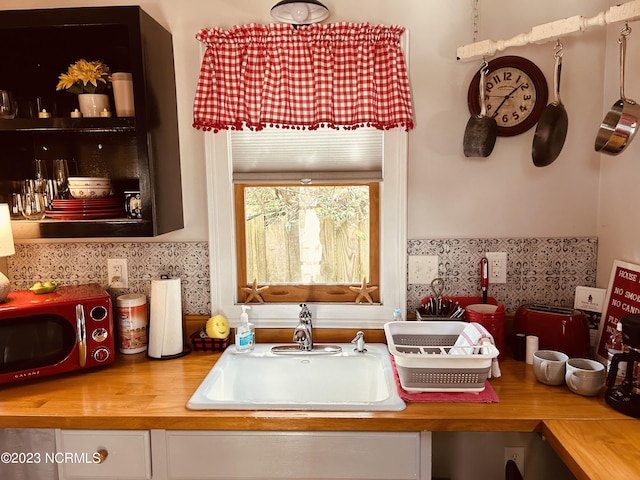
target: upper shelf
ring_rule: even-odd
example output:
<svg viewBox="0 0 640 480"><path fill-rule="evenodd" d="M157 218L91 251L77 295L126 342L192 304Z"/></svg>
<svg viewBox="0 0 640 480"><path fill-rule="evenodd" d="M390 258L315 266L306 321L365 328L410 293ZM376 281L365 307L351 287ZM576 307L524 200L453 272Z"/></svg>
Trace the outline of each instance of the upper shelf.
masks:
<svg viewBox="0 0 640 480"><path fill-rule="evenodd" d="M560 38L575 33L583 32L589 28L622 22L630 22L640 19L640 0L634 0L621 5L614 6L603 12L589 18L578 15L533 27L529 32L520 34L506 40L486 40L462 46L457 49L457 59L464 61L479 59L495 55L498 51L502 51L509 47L522 46L529 44L540 44L551 41L555 41Z"/></svg>
<svg viewBox="0 0 640 480"><path fill-rule="evenodd" d="M8 120L4 119L0 120L0 131L42 131L95 132L135 132L135 121L133 117L90 118L72 118L56 117L54 118L17 118Z"/></svg>

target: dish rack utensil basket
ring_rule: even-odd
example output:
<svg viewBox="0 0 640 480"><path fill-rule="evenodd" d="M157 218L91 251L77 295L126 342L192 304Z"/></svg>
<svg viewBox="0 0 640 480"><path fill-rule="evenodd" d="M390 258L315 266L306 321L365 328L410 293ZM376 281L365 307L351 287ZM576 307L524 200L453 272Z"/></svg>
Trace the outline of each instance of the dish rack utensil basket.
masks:
<svg viewBox="0 0 640 480"><path fill-rule="evenodd" d="M499 355L499 350L486 338L480 346L456 347L456 354L450 353L456 341L468 323L459 321L407 322L394 321L385 324L384 329L389 351L393 356L402 388L409 392L480 392L484 390L486 380L489 376L493 359Z"/></svg>

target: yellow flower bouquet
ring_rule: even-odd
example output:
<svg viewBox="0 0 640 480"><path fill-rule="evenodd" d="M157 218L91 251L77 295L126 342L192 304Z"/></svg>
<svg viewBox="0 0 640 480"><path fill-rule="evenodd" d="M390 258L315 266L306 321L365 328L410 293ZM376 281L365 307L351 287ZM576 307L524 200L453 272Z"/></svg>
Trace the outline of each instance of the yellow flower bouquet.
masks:
<svg viewBox="0 0 640 480"><path fill-rule="evenodd" d="M96 94L105 93L110 86L111 82L111 74L108 67L100 61L88 61L84 59L80 59L75 63L70 65L67 72L60 75L56 90L65 90L70 93L77 94L81 94L85 93Z"/></svg>

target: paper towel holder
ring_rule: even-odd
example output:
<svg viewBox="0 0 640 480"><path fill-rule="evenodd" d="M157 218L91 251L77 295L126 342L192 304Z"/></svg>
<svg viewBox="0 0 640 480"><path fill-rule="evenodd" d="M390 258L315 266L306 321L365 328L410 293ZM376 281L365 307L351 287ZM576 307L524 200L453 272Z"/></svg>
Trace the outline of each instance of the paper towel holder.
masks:
<svg viewBox="0 0 640 480"><path fill-rule="evenodd" d="M180 278L173 279L168 275L162 274L159 279L152 282L150 305L149 338L149 347L147 351L147 358L155 360L168 360L182 357L190 353L192 349L184 342L184 322L181 305ZM172 330L168 330L167 319L171 319ZM173 302L171 302L172 296L166 292L171 291L173 287ZM156 333L153 328L160 328ZM163 353L167 349L171 353ZM177 318L180 323L174 322Z"/></svg>
<svg viewBox="0 0 640 480"><path fill-rule="evenodd" d="M147 358L151 360L169 360L173 359L180 358L189 354L192 350L188 345L185 345L183 351L179 353L171 355L163 355L159 357L154 357L147 355Z"/></svg>

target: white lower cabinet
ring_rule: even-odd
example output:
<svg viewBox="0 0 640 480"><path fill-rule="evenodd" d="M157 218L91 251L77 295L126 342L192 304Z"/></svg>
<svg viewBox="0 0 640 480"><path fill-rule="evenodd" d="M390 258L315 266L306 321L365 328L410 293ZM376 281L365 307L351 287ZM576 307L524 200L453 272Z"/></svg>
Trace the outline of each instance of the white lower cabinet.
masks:
<svg viewBox="0 0 640 480"><path fill-rule="evenodd" d="M58 467L59 480L106 479L136 480L152 478L151 457L150 432L146 430L56 430L56 456L54 460Z"/></svg>
<svg viewBox="0 0 640 480"><path fill-rule="evenodd" d="M231 479L258 480L292 479L343 480L352 479L417 480L431 478L431 435L427 432L285 432L171 431L153 431L154 455L154 473L162 470L156 458L158 443L165 442L166 454L166 477L157 477L162 480Z"/></svg>
<svg viewBox="0 0 640 480"><path fill-rule="evenodd" d="M56 460L60 480L120 479L125 480L197 480L201 479L222 480L280 480L426 480L431 478L431 432L340 432L214 431L166 430L56 430Z"/></svg>

